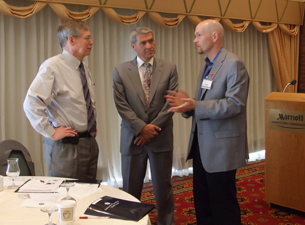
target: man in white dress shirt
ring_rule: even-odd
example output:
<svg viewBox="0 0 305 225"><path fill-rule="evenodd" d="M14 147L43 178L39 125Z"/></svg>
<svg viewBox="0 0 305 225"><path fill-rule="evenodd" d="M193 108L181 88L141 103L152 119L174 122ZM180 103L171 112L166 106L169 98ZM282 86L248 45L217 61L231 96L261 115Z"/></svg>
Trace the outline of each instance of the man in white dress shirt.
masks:
<svg viewBox="0 0 305 225"><path fill-rule="evenodd" d="M97 133L96 126L96 116L94 86L90 71L82 59L90 54L93 43L88 25L84 22L70 20L59 25L57 32L58 40L64 52L48 59L40 66L38 73L31 85L28 91L23 105L25 113L34 129L39 133L44 136L44 158L48 166L48 176L55 176L76 178L82 180L95 180L96 178L98 156L99 150L95 137Z"/></svg>

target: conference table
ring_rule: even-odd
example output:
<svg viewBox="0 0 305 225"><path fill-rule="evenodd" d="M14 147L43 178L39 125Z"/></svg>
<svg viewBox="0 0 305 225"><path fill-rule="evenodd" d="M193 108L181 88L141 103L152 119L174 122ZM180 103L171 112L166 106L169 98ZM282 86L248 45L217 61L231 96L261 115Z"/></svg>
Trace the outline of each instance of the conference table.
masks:
<svg viewBox="0 0 305 225"><path fill-rule="evenodd" d="M123 220L110 218L96 219L79 219L83 216L89 216L84 214L85 211L90 204L103 196L108 196L136 202L140 202L135 197L119 189L105 185L95 186L88 184L82 184L76 183L74 187L70 188L70 195L76 199L77 203L73 225L93 225L97 224L110 225L151 225L151 223L148 215L144 216L141 220L137 221ZM9 177L4 177L4 187L3 191L0 191L0 225L21 225L19 224L39 225L48 224L48 214L40 211L41 207L28 207L24 206L26 193L19 193L14 191L17 189L8 189L7 186L12 184ZM66 195L66 188L61 187L56 190L56 193L39 193L38 196L49 196L53 194L63 197ZM17 177L15 183L19 186L29 179L34 177ZM60 225L58 212L54 212L52 216L52 221L58 225ZM34 198L34 193L30 193L29 196Z"/></svg>

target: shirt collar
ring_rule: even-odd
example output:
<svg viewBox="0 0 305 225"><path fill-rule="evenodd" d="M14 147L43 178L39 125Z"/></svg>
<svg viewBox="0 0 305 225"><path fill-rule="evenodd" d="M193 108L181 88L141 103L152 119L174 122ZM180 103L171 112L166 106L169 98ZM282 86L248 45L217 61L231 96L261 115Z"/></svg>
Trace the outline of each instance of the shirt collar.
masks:
<svg viewBox="0 0 305 225"><path fill-rule="evenodd" d="M206 65L209 66L213 66L219 55L223 48L222 46L221 48L218 52L217 54L212 61L211 63L208 57L205 58Z"/></svg>
<svg viewBox="0 0 305 225"><path fill-rule="evenodd" d="M144 62L141 58L137 56L137 65L138 69L142 66ZM153 66L154 57L152 57L148 63L149 63Z"/></svg>
<svg viewBox="0 0 305 225"><path fill-rule="evenodd" d="M62 55L65 57L74 68L78 69L81 62L81 61L74 56L70 53L64 49L63 50Z"/></svg>

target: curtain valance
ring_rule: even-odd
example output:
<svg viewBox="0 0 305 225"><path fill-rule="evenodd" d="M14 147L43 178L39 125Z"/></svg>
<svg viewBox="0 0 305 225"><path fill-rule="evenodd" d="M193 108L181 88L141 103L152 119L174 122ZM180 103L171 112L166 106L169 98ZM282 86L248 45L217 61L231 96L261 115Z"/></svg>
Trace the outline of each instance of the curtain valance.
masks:
<svg viewBox="0 0 305 225"><path fill-rule="evenodd" d="M204 17L226 19L236 19L246 21L279 24L303 25L304 3L294 1L282 0L216 0L212 1L208 0L132 0L125 1L119 0L29 0L34 4L24 7L18 7L10 5L3 0L0 0L0 12L8 16L24 18L32 15L36 13L48 4L52 8L55 13L65 20L70 19L86 20L92 16L95 12L101 9L105 12L107 16L116 22L126 24L130 24L135 23L147 12L152 19L158 24L162 26L173 27L178 25L186 16L193 21L200 17ZM67 9L64 4L69 4L85 5L89 8L82 12L73 12ZM136 14L128 16L119 15L115 11L116 8L132 9L138 11ZM160 13L169 13L174 15L174 18L163 18Z"/></svg>

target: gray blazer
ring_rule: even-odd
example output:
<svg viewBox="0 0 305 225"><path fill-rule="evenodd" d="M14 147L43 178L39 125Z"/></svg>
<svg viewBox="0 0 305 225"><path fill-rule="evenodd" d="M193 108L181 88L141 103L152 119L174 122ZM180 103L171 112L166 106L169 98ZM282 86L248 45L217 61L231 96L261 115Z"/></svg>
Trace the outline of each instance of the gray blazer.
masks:
<svg viewBox="0 0 305 225"><path fill-rule="evenodd" d="M188 116L193 115L191 132L187 159L192 158L191 149L192 151L194 135L198 135L198 140L202 164L207 172L220 172L233 170L245 166L248 158L247 131L246 107L249 83L249 75L242 61L235 55L229 52L225 49L222 49L209 75L208 80L212 80L212 85L210 90L205 89L198 101L198 97L205 65L201 70L198 78L195 95L196 103L195 109ZM197 127L197 134L194 133Z"/></svg>
<svg viewBox="0 0 305 225"><path fill-rule="evenodd" d="M113 85L115 105L122 119L121 126L121 138L120 149L121 153L127 155L140 153L145 147L149 147L155 152L161 152L173 150L173 122L172 118L173 114L168 112L170 106L164 97L167 90L172 90L177 91L178 87L178 78L176 66L175 64L159 59L154 58L152 77L152 82L150 88L150 103L149 114L147 113L145 99L143 89L139 75L136 57L134 60L122 63L115 67L113 71ZM162 129L157 137L143 147L138 146L133 143L135 139L140 133L142 129L147 124L153 124L158 126Z"/></svg>

